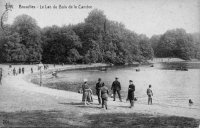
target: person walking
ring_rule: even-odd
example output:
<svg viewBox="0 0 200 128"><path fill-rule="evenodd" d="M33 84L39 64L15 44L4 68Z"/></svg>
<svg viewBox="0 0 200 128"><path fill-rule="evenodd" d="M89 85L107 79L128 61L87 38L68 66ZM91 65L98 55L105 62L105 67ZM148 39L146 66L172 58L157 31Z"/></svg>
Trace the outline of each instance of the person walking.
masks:
<svg viewBox="0 0 200 128"><path fill-rule="evenodd" d="M113 101L115 101L115 100L116 91L119 97L119 100L122 102L120 91L121 90L121 86L120 82L119 82L117 77L116 77L114 82L112 84L111 90L113 90Z"/></svg>
<svg viewBox="0 0 200 128"><path fill-rule="evenodd" d="M127 99L128 100L130 101L130 108L134 107L134 97L135 85L134 85L132 80L129 80L128 94Z"/></svg>
<svg viewBox="0 0 200 128"><path fill-rule="evenodd" d="M87 102L88 96L89 98L90 89L87 83L87 79L84 79L84 84L82 85L82 89L83 93L82 100L83 101L85 105L90 104Z"/></svg>
<svg viewBox="0 0 200 128"><path fill-rule="evenodd" d="M96 84L96 95L97 93L99 105L101 105L101 101L100 90L102 86L101 78L99 78L97 83Z"/></svg>
<svg viewBox="0 0 200 128"><path fill-rule="evenodd" d="M13 72L14 77L16 74L16 69L14 67Z"/></svg>
<svg viewBox="0 0 200 128"><path fill-rule="evenodd" d="M2 80L3 74L3 70L4 69L0 68L0 85L2 85Z"/></svg>
<svg viewBox="0 0 200 128"><path fill-rule="evenodd" d="M31 66L31 73L33 73L33 68Z"/></svg>
<svg viewBox="0 0 200 128"><path fill-rule="evenodd" d="M102 83L102 86L100 90L100 94L102 101L102 108L104 108L104 105L107 110L108 108L107 103L108 99L108 95L109 93L108 88L104 85L106 84Z"/></svg>
<svg viewBox="0 0 200 128"><path fill-rule="evenodd" d="M22 71L22 73L23 75L25 70L23 66Z"/></svg>
<svg viewBox="0 0 200 128"><path fill-rule="evenodd" d="M19 66L19 72L17 73L21 74L21 68Z"/></svg>
<svg viewBox="0 0 200 128"><path fill-rule="evenodd" d="M148 105L152 105L152 99L153 93L151 87L153 86L149 85L149 88L147 90L148 101Z"/></svg>

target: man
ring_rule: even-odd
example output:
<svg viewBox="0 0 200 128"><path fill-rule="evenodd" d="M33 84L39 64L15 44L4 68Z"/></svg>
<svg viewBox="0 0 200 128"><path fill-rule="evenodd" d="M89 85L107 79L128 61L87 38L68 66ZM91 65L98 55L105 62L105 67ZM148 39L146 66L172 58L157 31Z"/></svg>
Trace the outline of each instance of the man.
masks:
<svg viewBox="0 0 200 128"><path fill-rule="evenodd" d="M148 101L148 105L152 105L152 99L153 93L151 89L151 85L150 84L148 90L147 88Z"/></svg>
<svg viewBox="0 0 200 128"><path fill-rule="evenodd" d="M129 80L128 96L127 99L128 100L130 101L130 107L131 109L134 105L134 97L135 85L134 85L132 80Z"/></svg>
<svg viewBox="0 0 200 128"><path fill-rule="evenodd" d="M96 93L98 97L98 100L100 106L101 102L100 90L102 86L101 79L100 77L98 80L98 83L96 83Z"/></svg>
<svg viewBox="0 0 200 128"><path fill-rule="evenodd" d="M33 73L33 68L31 66L31 73Z"/></svg>
<svg viewBox="0 0 200 128"><path fill-rule="evenodd" d="M13 73L14 77L16 74L16 70L14 66Z"/></svg>
<svg viewBox="0 0 200 128"><path fill-rule="evenodd" d="M3 72L1 67L0 70L0 85L2 85L2 79L3 73L1 72Z"/></svg>
<svg viewBox="0 0 200 128"><path fill-rule="evenodd" d="M119 82L117 77L116 77L114 82L112 84L111 90L113 90L113 99L114 97L113 101L115 101L115 96L117 91L120 101L122 102L121 95L120 94L121 86L120 82Z"/></svg>
<svg viewBox="0 0 200 128"><path fill-rule="evenodd" d="M22 69L22 74L24 74L24 70L25 71L23 66Z"/></svg>
<svg viewBox="0 0 200 128"><path fill-rule="evenodd" d="M108 97L109 92L108 89L104 84L103 82L102 85L102 86L100 90L100 95L102 99L102 107L103 109L105 104L105 108L108 109L107 105Z"/></svg>
<svg viewBox="0 0 200 128"><path fill-rule="evenodd" d="M21 74L21 68L19 66L19 72L17 73Z"/></svg>

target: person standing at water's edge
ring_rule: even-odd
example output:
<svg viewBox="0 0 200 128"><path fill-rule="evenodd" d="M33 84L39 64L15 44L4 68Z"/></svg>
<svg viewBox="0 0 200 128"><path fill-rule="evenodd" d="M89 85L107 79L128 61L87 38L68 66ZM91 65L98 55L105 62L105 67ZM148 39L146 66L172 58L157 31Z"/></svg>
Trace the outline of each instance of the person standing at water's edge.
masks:
<svg viewBox="0 0 200 128"><path fill-rule="evenodd" d="M152 99L153 93L151 87L151 86L150 84L148 90L147 88L148 101L148 105L152 105Z"/></svg>
<svg viewBox="0 0 200 128"><path fill-rule="evenodd" d="M120 101L122 102L120 91L121 90L121 86L120 82L119 82L117 77L116 77L114 82L112 84L111 90L113 90L113 101L115 101L115 96L117 91Z"/></svg>
<svg viewBox="0 0 200 128"><path fill-rule="evenodd" d="M104 85L106 84L102 83L102 86L100 90L100 95L102 99L102 108L104 108L104 105L107 110L108 108L107 103L108 99L108 95L109 93L108 88Z"/></svg>
<svg viewBox="0 0 200 128"><path fill-rule="evenodd" d="M130 107L131 109L134 105L134 97L135 85L134 85L132 80L129 80L128 96L127 99L128 100L130 101Z"/></svg>
<svg viewBox="0 0 200 128"><path fill-rule="evenodd" d="M102 85L101 78L99 78L97 83L96 84L96 95L97 93L99 105L101 104L101 99L100 92Z"/></svg>

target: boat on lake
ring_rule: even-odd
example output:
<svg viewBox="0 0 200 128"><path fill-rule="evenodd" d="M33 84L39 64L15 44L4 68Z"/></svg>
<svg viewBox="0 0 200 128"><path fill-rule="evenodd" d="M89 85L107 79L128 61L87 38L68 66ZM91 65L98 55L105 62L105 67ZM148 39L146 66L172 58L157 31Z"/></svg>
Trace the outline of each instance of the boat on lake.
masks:
<svg viewBox="0 0 200 128"><path fill-rule="evenodd" d="M176 70L181 71L188 71L188 68L178 67L180 68L176 68Z"/></svg>
<svg viewBox="0 0 200 128"><path fill-rule="evenodd" d="M98 70L102 71L107 71L107 68L105 67L103 67Z"/></svg>

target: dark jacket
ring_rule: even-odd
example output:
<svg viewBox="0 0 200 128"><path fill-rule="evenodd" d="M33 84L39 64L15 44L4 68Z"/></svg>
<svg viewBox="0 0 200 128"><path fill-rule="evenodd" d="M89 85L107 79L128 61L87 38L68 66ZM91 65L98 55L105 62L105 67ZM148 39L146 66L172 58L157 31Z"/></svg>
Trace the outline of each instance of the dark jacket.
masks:
<svg viewBox="0 0 200 128"><path fill-rule="evenodd" d="M121 90L121 85L119 81L114 81L112 84L111 90Z"/></svg>
<svg viewBox="0 0 200 128"><path fill-rule="evenodd" d="M100 82L99 81L96 85L96 90L100 90L102 86L102 83Z"/></svg>
<svg viewBox="0 0 200 128"><path fill-rule="evenodd" d="M132 100L134 100L134 96L135 86L136 85L132 84L130 86L129 84L128 95L127 99Z"/></svg>

